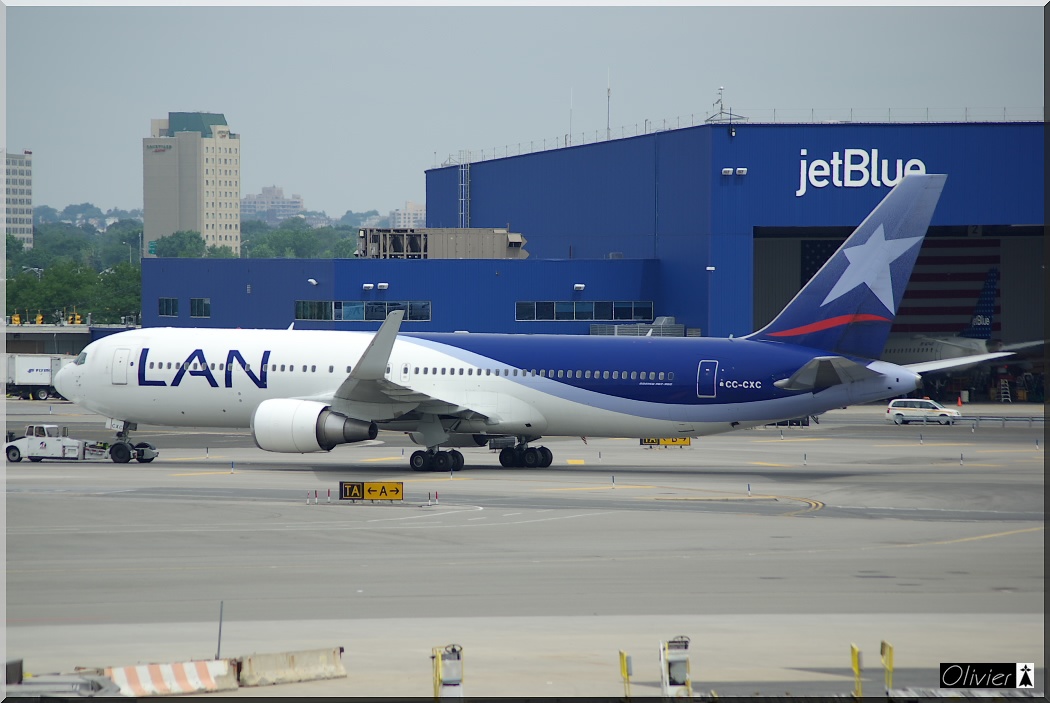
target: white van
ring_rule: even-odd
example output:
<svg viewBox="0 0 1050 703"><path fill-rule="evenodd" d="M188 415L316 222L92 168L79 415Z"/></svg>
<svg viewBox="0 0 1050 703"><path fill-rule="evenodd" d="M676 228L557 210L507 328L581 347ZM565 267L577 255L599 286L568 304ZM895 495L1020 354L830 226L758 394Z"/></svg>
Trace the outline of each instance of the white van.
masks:
<svg viewBox="0 0 1050 703"><path fill-rule="evenodd" d="M887 408L886 421L899 425L911 422L938 422L944 425L952 424L955 420L961 416L960 412L952 408L945 407L935 401L928 399L897 399L891 401Z"/></svg>

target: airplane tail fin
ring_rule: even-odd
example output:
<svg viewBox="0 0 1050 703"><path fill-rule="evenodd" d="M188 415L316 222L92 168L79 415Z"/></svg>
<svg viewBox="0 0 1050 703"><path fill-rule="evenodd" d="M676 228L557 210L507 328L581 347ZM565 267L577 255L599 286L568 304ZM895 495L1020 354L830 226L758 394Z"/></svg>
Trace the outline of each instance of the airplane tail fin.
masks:
<svg viewBox="0 0 1050 703"><path fill-rule="evenodd" d="M825 350L838 354L877 359L881 354L946 179L944 174L905 176L859 226L814 276L770 323L746 338L763 341L784 342Z"/></svg>
<svg viewBox="0 0 1050 703"><path fill-rule="evenodd" d="M991 327L995 306L995 299L998 291L999 269L992 267L988 272L982 289L979 295L975 309L969 326L960 332L959 336L968 338L989 340L991 336Z"/></svg>

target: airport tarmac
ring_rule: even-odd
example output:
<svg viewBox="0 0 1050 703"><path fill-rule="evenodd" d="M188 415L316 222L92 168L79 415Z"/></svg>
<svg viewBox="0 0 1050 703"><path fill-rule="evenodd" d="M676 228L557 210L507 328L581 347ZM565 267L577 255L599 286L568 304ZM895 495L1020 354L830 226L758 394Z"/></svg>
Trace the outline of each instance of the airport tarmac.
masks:
<svg viewBox="0 0 1050 703"><path fill-rule="evenodd" d="M622 696L618 650L633 655L633 696L659 696L658 642L680 635L689 636L694 690L729 695L830 695L851 693L850 643L863 650L865 694L881 693L880 642L895 646L895 687L935 687L941 662L1036 662L1038 689L1044 690L1044 428L1041 420L897 426L884 422L884 404L829 411L808 427L768 427L693 440L692 447L644 448L635 440L560 438L542 441L556 456L549 470L504 469L486 448L463 449L468 467L453 474L416 473L406 463L415 446L399 433L320 455L275 455L256 449L248 432L142 427L132 439L153 442L162 454L151 464L24 462L6 465L7 657L22 658L31 673L343 646L347 679L237 691L252 696L430 696L432 648L456 642L463 647L467 696ZM64 424L77 439L111 439L100 418L67 403L6 402L8 430L36 421ZM404 500L393 504L339 501L339 481L403 482ZM1043 417L1042 405L966 405L966 415Z"/></svg>

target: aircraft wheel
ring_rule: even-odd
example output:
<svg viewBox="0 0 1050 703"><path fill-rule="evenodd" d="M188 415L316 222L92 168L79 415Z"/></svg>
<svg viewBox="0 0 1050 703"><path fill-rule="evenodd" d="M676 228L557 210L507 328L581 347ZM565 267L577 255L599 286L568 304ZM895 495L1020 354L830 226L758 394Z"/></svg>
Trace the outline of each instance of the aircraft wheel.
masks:
<svg viewBox="0 0 1050 703"><path fill-rule="evenodd" d="M517 465L517 459L515 450L510 447L506 447L499 453L499 459L501 466L508 468L513 467Z"/></svg>
<svg viewBox="0 0 1050 703"><path fill-rule="evenodd" d="M550 467L553 461L553 455L552 451L545 447L540 447L539 450L543 455L543 459L540 465L541 468L546 468Z"/></svg>
<svg viewBox="0 0 1050 703"><path fill-rule="evenodd" d="M47 400L49 396L49 391L45 388L39 388L34 390L32 395L35 400L42 401Z"/></svg>
<svg viewBox="0 0 1050 703"><path fill-rule="evenodd" d="M432 468L436 471L447 471L451 468L454 461L447 451L439 451L434 454L432 461Z"/></svg>
<svg viewBox="0 0 1050 703"><path fill-rule="evenodd" d="M110 447L110 456L113 462L123 464L128 463L132 457L132 449L128 443L124 442L117 442Z"/></svg>
<svg viewBox="0 0 1050 703"><path fill-rule="evenodd" d="M143 442L135 445L135 449L146 449L155 450L155 446L149 443ZM136 460L141 463L148 463L152 462L155 457L144 458L141 456L141 452L136 452Z"/></svg>
<svg viewBox="0 0 1050 703"><path fill-rule="evenodd" d="M523 465L527 468L537 468L542 464L543 456L536 448L529 448L524 451L522 458Z"/></svg>
<svg viewBox="0 0 1050 703"><path fill-rule="evenodd" d="M410 467L416 471L425 471L429 466L429 458L426 452L420 450L413 453L410 458Z"/></svg>
<svg viewBox="0 0 1050 703"><path fill-rule="evenodd" d="M903 415L899 414L895 414L893 418L894 424L899 425L906 424L904 420Z"/></svg>
<svg viewBox="0 0 1050 703"><path fill-rule="evenodd" d="M7 461L14 463L20 462L22 457L19 449L15 446L11 446L6 449L6 453Z"/></svg>
<svg viewBox="0 0 1050 703"><path fill-rule="evenodd" d="M449 453L451 458L453 459L452 470L457 471L463 468L465 464L465 460L463 454L457 450L451 450Z"/></svg>

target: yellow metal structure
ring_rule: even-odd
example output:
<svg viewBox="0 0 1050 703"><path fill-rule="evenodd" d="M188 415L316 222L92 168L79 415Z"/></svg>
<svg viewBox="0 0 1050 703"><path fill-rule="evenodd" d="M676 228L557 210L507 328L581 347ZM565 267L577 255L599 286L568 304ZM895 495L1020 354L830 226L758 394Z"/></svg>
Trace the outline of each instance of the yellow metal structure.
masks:
<svg viewBox="0 0 1050 703"><path fill-rule="evenodd" d="M893 647L887 641L882 641L880 649L881 658L885 673L885 689L888 693L892 688L892 684L894 661Z"/></svg>
<svg viewBox="0 0 1050 703"><path fill-rule="evenodd" d="M862 698L862 683L861 674L862 670L861 653L859 649L856 645L851 643L851 664L855 679L855 688L852 696L858 699Z"/></svg>
<svg viewBox="0 0 1050 703"><path fill-rule="evenodd" d="M624 684L625 698L629 700L631 696L630 689L631 664L629 655L625 651L621 650L619 651L620 673Z"/></svg>

